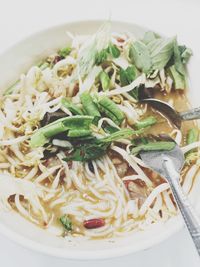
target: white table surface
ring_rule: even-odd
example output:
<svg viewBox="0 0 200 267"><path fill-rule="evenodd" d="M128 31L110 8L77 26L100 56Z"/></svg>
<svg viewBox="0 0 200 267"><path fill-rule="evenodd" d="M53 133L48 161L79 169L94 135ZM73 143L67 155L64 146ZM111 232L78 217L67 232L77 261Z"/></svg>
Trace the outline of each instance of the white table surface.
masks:
<svg viewBox="0 0 200 267"><path fill-rule="evenodd" d="M59 23L84 19L107 19L110 15L112 20L122 20L144 25L150 28L164 33L167 35L174 35L177 33L181 40L187 40L187 44L193 47L196 56L200 51L200 2L197 0L136 0L98 0L21 0L0 0L0 53L13 44L26 36L37 31ZM200 266L200 264L192 243L188 235L186 229L182 231L161 244L149 250L125 257L102 261L93 261L87 262L69 261L40 254L21 247L0 234L0 266L5 267L47 267L58 267L67 266L78 267L103 266L117 266L154 267L195 267Z"/></svg>

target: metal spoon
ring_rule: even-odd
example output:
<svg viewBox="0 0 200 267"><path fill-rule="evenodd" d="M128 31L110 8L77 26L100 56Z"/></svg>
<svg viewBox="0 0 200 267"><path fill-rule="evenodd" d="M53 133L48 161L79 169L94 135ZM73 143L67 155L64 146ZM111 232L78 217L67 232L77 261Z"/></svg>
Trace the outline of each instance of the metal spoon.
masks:
<svg viewBox="0 0 200 267"><path fill-rule="evenodd" d="M143 152L145 151L140 152L141 158L147 166L158 173L167 180L170 186L175 199L177 204L179 208L189 232L195 245L200 257L200 220L195 213L185 194L183 192L181 186L179 182L180 174L182 168L184 164L184 156L181 150L177 144L171 151L153 151Z"/></svg>
<svg viewBox="0 0 200 267"><path fill-rule="evenodd" d="M182 112L178 112L172 107L167 103L163 101L152 98L144 98L146 99L141 99L140 102L148 103L149 104L155 109L159 111L167 117L176 127L180 129L182 121L192 120L196 119L200 119L200 107L196 108L186 111Z"/></svg>

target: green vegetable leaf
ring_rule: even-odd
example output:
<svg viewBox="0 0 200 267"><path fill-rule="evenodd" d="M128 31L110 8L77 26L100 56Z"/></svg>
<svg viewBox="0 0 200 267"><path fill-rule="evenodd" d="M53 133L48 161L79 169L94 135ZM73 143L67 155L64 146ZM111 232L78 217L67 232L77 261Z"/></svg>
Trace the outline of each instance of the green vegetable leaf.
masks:
<svg viewBox="0 0 200 267"><path fill-rule="evenodd" d="M183 75L176 70L175 65L174 65L170 67L169 70L173 80L175 89L185 89L186 85L186 81L184 75Z"/></svg>
<svg viewBox="0 0 200 267"><path fill-rule="evenodd" d="M68 161L72 160L76 161L80 161L83 162L96 159L101 157L106 154L107 150L111 144L111 143L115 141L123 138L127 138L138 132L131 129L123 129L115 132L106 137L100 139L94 138L84 143L84 140L81 142L74 143L74 148L72 152L65 158L62 160Z"/></svg>
<svg viewBox="0 0 200 267"><path fill-rule="evenodd" d="M108 48L108 51L110 55L114 58L118 58L120 55L120 51L117 47L117 46L111 43Z"/></svg>
<svg viewBox="0 0 200 267"><path fill-rule="evenodd" d="M103 91L109 90L110 85L110 81L111 82L109 77L107 73L104 71L101 72L99 78L100 76L100 80Z"/></svg>
<svg viewBox="0 0 200 267"><path fill-rule="evenodd" d="M185 45L181 45L183 46L178 46L181 56L181 59L183 64L187 64L189 60L192 55L193 54L191 49L186 47Z"/></svg>
<svg viewBox="0 0 200 267"><path fill-rule="evenodd" d="M95 62L96 65L100 65L101 64L105 61L107 60L108 54L107 49L105 49L101 50L101 51L96 53Z"/></svg>
<svg viewBox="0 0 200 267"><path fill-rule="evenodd" d="M164 68L165 67L172 56L173 55L175 38L166 38L168 39L163 38L159 38L149 43L147 47L148 47L152 62L153 70L160 70Z"/></svg>
<svg viewBox="0 0 200 267"><path fill-rule="evenodd" d="M72 231L73 227L72 229L72 223L70 219L67 215L62 215L64 216L60 217L60 221L61 223L65 229L66 230L68 231Z"/></svg>
<svg viewBox="0 0 200 267"><path fill-rule="evenodd" d="M142 40L142 42L146 45L151 42L160 37L155 33L151 31L147 31L149 32L145 32L144 36Z"/></svg>
<svg viewBox="0 0 200 267"><path fill-rule="evenodd" d="M101 143L95 142L97 143L89 144L83 144L77 147L65 158L62 160L68 161L72 160L75 161L79 161L83 162L85 161L94 160L106 154L107 148L109 147L110 143Z"/></svg>
<svg viewBox="0 0 200 267"><path fill-rule="evenodd" d="M177 41L175 41L174 44L174 64L176 69L181 75L185 76L186 74L185 67L183 63L182 62L181 55L180 51L178 47Z"/></svg>
<svg viewBox="0 0 200 267"><path fill-rule="evenodd" d="M127 67L126 70L120 69L120 82L122 86L125 86L129 84L135 80L138 75L138 71L134 65Z"/></svg>
<svg viewBox="0 0 200 267"><path fill-rule="evenodd" d="M151 55L147 46L141 41L135 41L131 47L130 48L129 54L130 58L131 59L133 64L140 70L145 73L149 73L150 72L152 68L152 64Z"/></svg>

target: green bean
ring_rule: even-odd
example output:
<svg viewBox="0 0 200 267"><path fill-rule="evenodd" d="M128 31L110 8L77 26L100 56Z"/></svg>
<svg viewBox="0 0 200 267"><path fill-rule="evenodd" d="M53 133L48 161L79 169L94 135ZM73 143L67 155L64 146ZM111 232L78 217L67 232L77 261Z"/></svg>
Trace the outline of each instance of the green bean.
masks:
<svg viewBox="0 0 200 267"><path fill-rule="evenodd" d="M111 43L108 47L108 51L110 55L114 58L118 58L120 55L120 51L117 46Z"/></svg>
<svg viewBox="0 0 200 267"><path fill-rule="evenodd" d="M69 131L67 135L69 137L82 137L87 136L91 134L91 131L88 129L73 129L69 130Z"/></svg>
<svg viewBox="0 0 200 267"><path fill-rule="evenodd" d="M108 75L105 71L103 71L101 72L99 78L100 76L100 80L103 91L105 91L109 89L110 85L110 79Z"/></svg>
<svg viewBox="0 0 200 267"><path fill-rule="evenodd" d="M68 134L74 136L78 136L78 132L76 131L80 131L80 136L84 135L87 133L82 131L84 130L89 132L91 124L93 120L93 117L89 116L71 116L73 117L68 117L57 120L56 121L45 126L36 131L32 136L30 142L31 147L37 147L42 146L49 141L49 138L63 132L66 132L66 137L67 135Z"/></svg>
<svg viewBox="0 0 200 267"><path fill-rule="evenodd" d="M83 111L80 109L82 108L80 108L67 98L62 98L61 103L64 107L65 107L70 111L71 111L73 115L83 115Z"/></svg>
<svg viewBox="0 0 200 267"><path fill-rule="evenodd" d="M150 142L146 144L142 144L133 148L131 152L133 154L137 154L142 151L161 151L168 150L166 151L172 150L175 146L176 145L175 142L159 141L157 142Z"/></svg>
<svg viewBox="0 0 200 267"><path fill-rule="evenodd" d="M120 125L124 119L124 115L123 113L114 102L107 97L102 97L98 102L101 111L114 122L118 125Z"/></svg>
<svg viewBox="0 0 200 267"><path fill-rule="evenodd" d="M135 131L131 129L127 128L123 128L125 129L122 129L118 131L113 133L108 136L101 139L99 141L103 143L107 143L115 141L124 138L122 139L129 137L134 134L135 134Z"/></svg>
<svg viewBox="0 0 200 267"><path fill-rule="evenodd" d="M154 125L157 121L155 117L151 116L148 117L142 120L137 122L135 125L136 129L140 129L148 127Z"/></svg>
<svg viewBox="0 0 200 267"><path fill-rule="evenodd" d="M93 116L95 119L95 120L101 117L101 115L96 104L93 100L89 93L88 92L84 92L86 93L83 93L80 97L83 107L87 115Z"/></svg>

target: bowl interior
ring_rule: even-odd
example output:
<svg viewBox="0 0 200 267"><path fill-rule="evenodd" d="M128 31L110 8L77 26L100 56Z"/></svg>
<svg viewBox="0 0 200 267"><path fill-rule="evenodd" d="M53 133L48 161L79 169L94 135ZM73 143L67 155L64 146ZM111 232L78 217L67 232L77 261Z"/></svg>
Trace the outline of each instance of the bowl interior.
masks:
<svg viewBox="0 0 200 267"><path fill-rule="evenodd" d="M0 232L6 235L13 240L29 248L53 255L73 259L90 259L107 258L119 256L149 248L164 240L179 230L183 224L181 218L178 216L171 219L166 223L153 225L148 229L142 232L132 233L128 233L126 237L107 240L96 240L90 241L82 239L65 239L57 237L52 233L43 230L28 222L14 212L6 212L0 211ZM36 34L19 43L5 52L0 57L0 71L1 75L0 84L1 91L11 84L34 63L38 62L43 58L56 50L70 42L69 38L66 33L66 30L76 34L90 34L96 31L103 21L88 21L72 23L55 27ZM198 100L200 95L197 81L199 61L194 56L189 65L190 81L190 86L189 97L193 106L198 106ZM132 32L137 37L141 37L146 30L145 28L133 24L118 22L112 22L113 31ZM200 185L200 179L197 178L193 189L190 196L198 211L200 212L200 204L196 205L199 199L198 189ZM184 40L187 46L187 40Z"/></svg>

